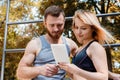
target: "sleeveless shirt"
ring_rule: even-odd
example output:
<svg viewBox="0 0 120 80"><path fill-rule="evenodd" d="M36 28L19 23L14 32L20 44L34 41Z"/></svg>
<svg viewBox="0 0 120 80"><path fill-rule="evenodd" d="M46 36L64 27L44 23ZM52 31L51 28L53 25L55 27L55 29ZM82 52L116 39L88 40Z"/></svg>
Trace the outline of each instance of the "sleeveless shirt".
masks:
<svg viewBox="0 0 120 80"><path fill-rule="evenodd" d="M53 55L52 52L50 44L48 43L44 36L45 35L41 36L40 35L41 44L42 42L42 47L40 51L36 57L34 61L34 66L41 66L47 64L55 64L55 60ZM40 75L33 79L34 80L64 80L65 75L65 71L61 69L60 69L57 74L52 76L53 77L48 77ZM65 44L65 45L67 49L68 55L70 54L70 49L65 38L65 37L62 36L63 44Z"/></svg>
<svg viewBox="0 0 120 80"><path fill-rule="evenodd" d="M79 52L78 53L77 55L73 57L72 62L74 64L80 68L84 70L91 71L92 72L96 72L96 70L92 61L88 55L87 55L86 51L88 47L89 47L91 43L95 41L94 39L93 41L92 41L84 48Z"/></svg>

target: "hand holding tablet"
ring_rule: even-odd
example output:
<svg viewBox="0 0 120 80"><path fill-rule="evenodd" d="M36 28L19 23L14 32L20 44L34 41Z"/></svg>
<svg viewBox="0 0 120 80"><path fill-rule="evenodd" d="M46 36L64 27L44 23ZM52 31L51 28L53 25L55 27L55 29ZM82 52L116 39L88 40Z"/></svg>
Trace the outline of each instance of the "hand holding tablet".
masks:
<svg viewBox="0 0 120 80"><path fill-rule="evenodd" d="M67 49L65 45L66 44L51 44L51 47L53 54L54 57L55 59L57 65L59 61L60 62L70 63L69 57L68 54Z"/></svg>

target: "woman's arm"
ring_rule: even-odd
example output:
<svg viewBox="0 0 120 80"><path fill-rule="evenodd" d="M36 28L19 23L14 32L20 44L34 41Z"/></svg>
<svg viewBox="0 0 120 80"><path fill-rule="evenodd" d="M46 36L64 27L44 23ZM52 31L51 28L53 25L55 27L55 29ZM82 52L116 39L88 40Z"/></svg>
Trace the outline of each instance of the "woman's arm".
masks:
<svg viewBox="0 0 120 80"><path fill-rule="evenodd" d="M77 75L84 78L88 80L108 80L108 69L106 55L104 48L99 44L97 42L93 42L95 43L92 43L87 51L88 55L91 59L92 60L95 67L97 71L98 72L90 72L77 67L77 66L73 64L69 64L61 63L59 65L60 67L70 73L74 73L72 74Z"/></svg>
<svg viewBox="0 0 120 80"><path fill-rule="evenodd" d="M109 74L109 78L115 80L120 80L120 74L114 73L109 71L108 74Z"/></svg>

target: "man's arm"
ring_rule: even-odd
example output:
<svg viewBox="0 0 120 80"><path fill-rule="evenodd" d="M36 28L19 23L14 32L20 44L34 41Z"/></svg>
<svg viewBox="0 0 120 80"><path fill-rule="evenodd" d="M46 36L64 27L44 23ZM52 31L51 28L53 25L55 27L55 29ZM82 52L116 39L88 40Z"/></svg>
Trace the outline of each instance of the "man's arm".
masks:
<svg viewBox="0 0 120 80"><path fill-rule="evenodd" d="M70 50L70 56L71 58L77 53L78 45L72 40L68 38L65 39L67 40Z"/></svg>
<svg viewBox="0 0 120 80"><path fill-rule="evenodd" d="M36 40L34 40L36 39L32 40L27 44L24 55L23 56L19 63L17 70L17 77L20 78L30 79L35 77L40 74L40 70L39 67L33 67L33 62L35 58L37 47Z"/></svg>
<svg viewBox="0 0 120 80"><path fill-rule="evenodd" d="M39 38L37 39L31 40L28 44L25 50L25 53L19 63L17 70L17 75L18 79L23 79L21 80L26 79L32 79L38 76L39 75L48 76L52 76L58 72L58 67L57 69L56 65L52 64L48 64L41 66L33 66L33 62L36 56L41 49L41 43L39 42Z"/></svg>

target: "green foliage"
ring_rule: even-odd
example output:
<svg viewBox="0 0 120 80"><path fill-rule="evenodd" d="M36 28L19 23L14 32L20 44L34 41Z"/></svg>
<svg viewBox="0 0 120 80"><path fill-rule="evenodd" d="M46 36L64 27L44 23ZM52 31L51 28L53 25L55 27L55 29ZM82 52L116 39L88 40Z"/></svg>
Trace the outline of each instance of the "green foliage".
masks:
<svg viewBox="0 0 120 80"><path fill-rule="evenodd" d="M16 71L19 61L22 57L23 53L7 53L6 59L5 70L4 74L5 76L4 80L16 80L16 74L15 76L16 72Z"/></svg>
<svg viewBox="0 0 120 80"><path fill-rule="evenodd" d="M120 47L117 48L116 46L115 48L113 48L111 52L112 52L112 59L113 57L112 62L113 72L120 73L120 65L115 66L116 61L117 62L120 63ZM118 66L119 66L119 67L118 68Z"/></svg>

